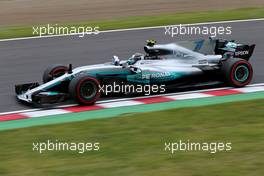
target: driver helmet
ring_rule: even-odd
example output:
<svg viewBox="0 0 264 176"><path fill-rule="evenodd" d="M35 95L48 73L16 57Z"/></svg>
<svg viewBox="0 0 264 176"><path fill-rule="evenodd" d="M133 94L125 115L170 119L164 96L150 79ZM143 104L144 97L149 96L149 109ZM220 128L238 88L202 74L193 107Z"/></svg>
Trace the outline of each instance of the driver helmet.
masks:
<svg viewBox="0 0 264 176"><path fill-rule="evenodd" d="M120 64L120 61L117 55L116 57L115 54L112 58L112 63L117 66L118 65Z"/></svg>

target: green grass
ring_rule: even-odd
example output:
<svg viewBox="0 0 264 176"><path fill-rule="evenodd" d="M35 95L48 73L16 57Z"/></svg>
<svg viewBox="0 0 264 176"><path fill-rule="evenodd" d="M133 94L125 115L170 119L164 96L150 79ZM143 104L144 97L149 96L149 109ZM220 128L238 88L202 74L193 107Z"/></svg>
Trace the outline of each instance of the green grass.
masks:
<svg viewBox="0 0 264 176"><path fill-rule="evenodd" d="M87 175L96 176L114 176L118 175L137 176L158 176L162 175L197 176L210 175L219 176L264 175L264 169L263 150L264 142L263 138L264 130L264 100L256 100L233 103L229 103L200 107L174 109L156 112L136 114L129 114L110 119L94 120L64 124L35 127L6 131L0 133L0 175L13 176L20 175L59 176L70 175L79 176ZM49 139L70 142L100 142L100 151L81 154L74 152L48 152L41 154L32 151L32 143L38 141L43 142ZM196 142L232 142L232 150L229 152L219 152L215 154L210 154L207 152L177 152L173 155L164 151L164 142L171 142L181 140L189 140Z"/></svg>
<svg viewBox="0 0 264 176"><path fill-rule="evenodd" d="M153 16L141 16L125 17L117 20L99 21L82 22L69 24L70 23L64 24L59 24L62 26L99 26L101 31L104 30L116 29L131 28L139 27L156 26L162 25L183 24L189 23L208 22L212 21L235 20L243 19L264 18L264 7L260 8L250 8L230 10L218 11L198 12L186 13L164 14ZM27 37L32 36L32 26L15 26L11 27L0 27L0 39L8 38L23 37ZM33 25L36 26L43 26L41 25Z"/></svg>

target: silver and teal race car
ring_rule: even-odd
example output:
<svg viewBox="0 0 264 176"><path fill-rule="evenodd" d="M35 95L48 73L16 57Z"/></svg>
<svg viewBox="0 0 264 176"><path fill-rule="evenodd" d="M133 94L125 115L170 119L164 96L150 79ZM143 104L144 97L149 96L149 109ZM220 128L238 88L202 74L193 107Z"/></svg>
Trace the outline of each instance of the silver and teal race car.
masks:
<svg viewBox="0 0 264 176"><path fill-rule="evenodd" d="M17 97L20 101L38 105L50 104L57 103L72 99L83 105L89 105L93 104L102 96L107 96L103 88L115 85L129 85L133 86L140 85L142 86L151 85L163 86L163 90L176 90L182 87L190 87L214 84L224 84L235 87L243 87L250 83L253 75L253 70L249 60L254 50L255 45L247 45L221 39L210 38L191 41L183 41L167 44L158 44L153 40L148 40L144 48L145 54L137 53L126 60L121 60L116 56L114 56L112 62L101 64L78 67L73 69L71 64L68 66L60 65L53 65L45 70L43 77L43 84L35 83L24 84L15 86ZM128 93L136 93L134 92L125 92Z"/></svg>

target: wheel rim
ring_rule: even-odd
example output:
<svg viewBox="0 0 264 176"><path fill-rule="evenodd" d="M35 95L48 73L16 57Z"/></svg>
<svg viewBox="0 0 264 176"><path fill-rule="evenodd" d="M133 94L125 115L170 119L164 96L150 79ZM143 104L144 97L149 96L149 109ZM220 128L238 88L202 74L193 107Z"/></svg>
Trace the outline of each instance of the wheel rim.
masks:
<svg viewBox="0 0 264 176"><path fill-rule="evenodd" d="M235 70L234 74L235 76L235 80L239 82L243 82L247 81L247 80L249 77L249 70L247 66L243 65L239 65Z"/></svg>
<svg viewBox="0 0 264 176"><path fill-rule="evenodd" d="M81 86L80 91L81 97L82 97L87 100L89 100L96 96L97 92L97 87L95 83L90 81L88 81L84 82Z"/></svg>

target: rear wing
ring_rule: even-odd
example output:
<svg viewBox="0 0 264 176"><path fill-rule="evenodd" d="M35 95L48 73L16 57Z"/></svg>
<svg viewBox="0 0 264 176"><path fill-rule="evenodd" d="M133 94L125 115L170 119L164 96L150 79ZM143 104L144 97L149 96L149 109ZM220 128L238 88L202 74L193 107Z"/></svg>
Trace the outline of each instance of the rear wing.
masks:
<svg viewBox="0 0 264 176"><path fill-rule="evenodd" d="M237 43L233 40L230 41L221 39L216 39L215 42L216 42L215 49L215 54L223 55L226 53L232 54L233 56L234 57L244 59L248 61L252 55L254 51L256 45L255 44L249 45L245 44L241 44Z"/></svg>

